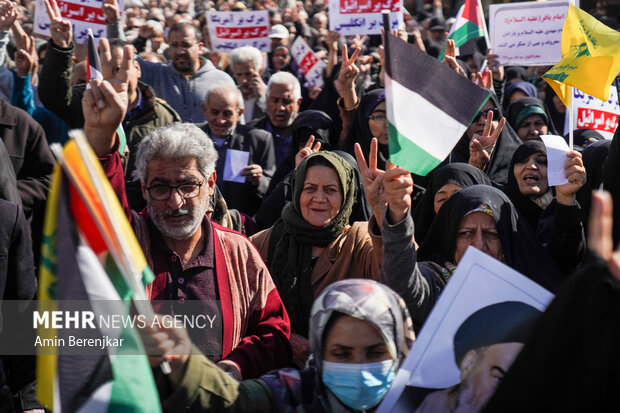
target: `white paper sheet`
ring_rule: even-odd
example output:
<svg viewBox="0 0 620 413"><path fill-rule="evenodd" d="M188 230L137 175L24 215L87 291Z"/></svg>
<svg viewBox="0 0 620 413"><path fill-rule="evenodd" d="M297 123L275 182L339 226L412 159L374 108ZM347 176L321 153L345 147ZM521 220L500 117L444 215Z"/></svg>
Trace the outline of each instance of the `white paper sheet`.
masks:
<svg viewBox="0 0 620 413"><path fill-rule="evenodd" d="M563 137L552 135L542 135L541 138L547 150L547 171L548 185L553 186L562 185L568 183L565 174L564 166L568 158L566 154L569 152L569 147Z"/></svg>
<svg viewBox="0 0 620 413"><path fill-rule="evenodd" d="M243 151L232 149L226 149L226 155L225 164L223 174L223 180L233 182L244 183L246 178L245 176L241 176L240 173L246 165L247 167L250 157L250 152Z"/></svg>

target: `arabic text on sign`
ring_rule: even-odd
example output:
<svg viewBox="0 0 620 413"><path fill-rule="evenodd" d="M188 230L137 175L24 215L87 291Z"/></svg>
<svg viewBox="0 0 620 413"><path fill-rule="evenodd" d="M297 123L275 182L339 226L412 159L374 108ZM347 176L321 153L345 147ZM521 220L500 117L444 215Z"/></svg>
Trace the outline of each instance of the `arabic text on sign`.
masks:
<svg viewBox="0 0 620 413"><path fill-rule="evenodd" d="M618 115L609 112L597 110L596 109L578 108L577 124L577 128L582 129L591 129L614 133L618 125Z"/></svg>
<svg viewBox="0 0 620 413"><path fill-rule="evenodd" d="M217 37L221 39L241 39L262 38L268 36L268 30L267 26L261 26L257 27L251 27L233 28L217 27L216 30Z"/></svg>
<svg viewBox="0 0 620 413"><path fill-rule="evenodd" d="M65 1L59 0L58 4L61 14L65 18L80 21L99 24L105 24L105 17L101 9L93 7L76 4Z"/></svg>
<svg viewBox="0 0 620 413"><path fill-rule="evenodd" d="M400 11L400 0L345 0L340 2L340 14L365 13L378 13L384 10L389 10L393 12L397 12Z"/></svg>

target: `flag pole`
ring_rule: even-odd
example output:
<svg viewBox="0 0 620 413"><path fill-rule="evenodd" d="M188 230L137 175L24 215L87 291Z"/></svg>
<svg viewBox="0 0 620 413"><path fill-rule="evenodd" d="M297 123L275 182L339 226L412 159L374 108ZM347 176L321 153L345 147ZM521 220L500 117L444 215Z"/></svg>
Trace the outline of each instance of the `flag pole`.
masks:
<svg viewBox="0 0 620 413"><path fill-rule="evenodd" d="M385 75L387 78L388 73L392 73L390 65L390 55L388 38L391 34L390 10L385 9L381 11L382 15L384 34L383 40L384 54ZM388 108L387 91L387 81L384 85L386 92L386 111L391 110ZM388 149L389 147L389 138L388 140ZM388 151L389 154L389 148Z"/></svg>
<svg viewBox="0 0 620 413"><path fill-rule="evenodd" d="M569 114L569 150L573 151L573 123L574 119L573 107L574 87L570 85L569 90L569 108L568 106Z"/></svg>
<svg viewBox="0 0 620 413"><path fill-rule="evenodd" d="M568 106L569 114L569 150L573 151L573 123L574 119L573 109L573 105L574 87L570 85L569 90L569 108ZM575 5L575 1L573 0L569 0L569 4L574 6Z"/></svg>

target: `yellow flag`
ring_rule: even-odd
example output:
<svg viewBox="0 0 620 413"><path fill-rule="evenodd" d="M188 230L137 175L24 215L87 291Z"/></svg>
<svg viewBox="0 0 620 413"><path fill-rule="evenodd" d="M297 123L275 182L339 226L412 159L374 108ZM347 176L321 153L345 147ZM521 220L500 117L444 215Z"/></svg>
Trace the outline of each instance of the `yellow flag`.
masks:
<svg viewBox="0 0 620 413"><path fill-rule="evenodd" d="M562 60L549 70L543 77L553 88L564 104L568 106L569 102L569 87L573 86L586 93L604 101L608 100L610 86L620 71L620 33L606 26L587 13L571 4L569 8L563 28L561 43Z"/></svg>

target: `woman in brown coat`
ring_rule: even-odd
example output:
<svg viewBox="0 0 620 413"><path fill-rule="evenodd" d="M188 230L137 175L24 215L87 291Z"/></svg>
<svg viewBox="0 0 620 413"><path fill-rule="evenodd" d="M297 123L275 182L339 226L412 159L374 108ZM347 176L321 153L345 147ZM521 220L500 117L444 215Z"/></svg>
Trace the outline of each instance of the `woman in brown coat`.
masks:
<svg viewBox="0 0 620 413"><path fill-rule="evenodd" d="M255 235L251 238L268 267L291 319L291 328L297 335L292 341L295 350L296 339L308 337L308 322L312 302L329 284L347 278L367 278L379 280L382 244L378 224L382 220L383 209L372 202L373 216L369 222L359 222L349 225L349 217L353 207L356 191L363 190L355 184L353 169L341 156L330 152L320 151L304 158L296 169L293 190L293 201L284 207L281 218L270 228ZM303 352L297 352L295 359L300 364L304 362ZM298 340L303 348L303 340Z"/></svg>

